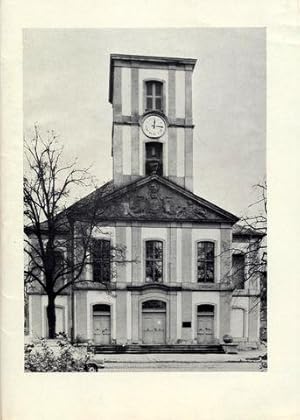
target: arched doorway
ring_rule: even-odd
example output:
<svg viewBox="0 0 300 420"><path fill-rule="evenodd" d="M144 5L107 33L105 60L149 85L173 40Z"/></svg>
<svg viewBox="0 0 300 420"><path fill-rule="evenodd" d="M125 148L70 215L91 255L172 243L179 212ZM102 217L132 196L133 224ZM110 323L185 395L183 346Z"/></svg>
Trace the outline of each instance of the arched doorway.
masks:
<svg viewBox="0 0 300 420"><path fill-rule="evenodd" d="M111 322L110 305L102 304L97 304L93 306L93 335L94 343L103 345L110 344L111 340Z"/></svg>
<svg viewBox="0 0 300 420"><path fill-rule="evenodd" d="M166 303L162 301L158 300L149 300L142 303L142 340L144 344L164 344L166 341Z"/></svg>
<svg viewBox="0 0 300 420"><path fill-rule="evenodd" d="M214 306L207 304L201 304L203 305L198 305L197 310L197 340L198 344L212 344L214 341Z"/></svg>

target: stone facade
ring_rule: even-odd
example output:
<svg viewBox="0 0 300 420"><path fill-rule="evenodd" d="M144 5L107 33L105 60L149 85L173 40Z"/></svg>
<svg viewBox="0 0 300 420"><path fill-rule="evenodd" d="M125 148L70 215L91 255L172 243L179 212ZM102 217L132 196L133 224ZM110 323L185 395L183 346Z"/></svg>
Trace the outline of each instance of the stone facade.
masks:
<svg viewBox="0 0 300 420"><path fill-rule="evenodd" d="M112 246L125 250L124 262L112 262L113 276L108 290L99 282L93 282L93 264L88 264L81 281L74 289L74 336L83 340L91 340L99 344L151 343L156 344L201 343L205 344L222 342L222 336L236 331L235 341L242 343L258 343L259 334L259 308L256 304L259 293L259 284L254 282L242 290L236 290L230 280L232 257L232 226L238 221L237 217L193 194L193 149L192 74L197 60L189 59L118 55L114 53L111 57L109 99L113 108L113 133L112 140L113 162L113 182L109 191L99 199L97 215L98 227L93 233L95 239L109 240ZM29 296L29 326L31 334L39 337L47 334L46 312L47 298L36 291ZM162 246L161 268L162 274L159 281L150 281L146 274L147 244L157 240ZM149 142L162 144L162 175L145 173L146 146ZM212 266L213 278L199 282L199 243L210 244L214 251ZM67 294L56 299L59 328L70 334L71 330L71 296ZM167 129L161 137L148 138L141 129L145 115L160 115L166 123ZM146 83L150 81L162 83L161 110L145 111Z"/></svg>

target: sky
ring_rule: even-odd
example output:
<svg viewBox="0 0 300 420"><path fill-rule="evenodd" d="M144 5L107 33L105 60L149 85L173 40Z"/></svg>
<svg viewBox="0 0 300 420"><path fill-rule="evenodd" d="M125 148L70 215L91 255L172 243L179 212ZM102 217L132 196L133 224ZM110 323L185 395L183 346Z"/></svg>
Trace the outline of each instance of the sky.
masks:
<svg viewBox="0 0 300 420"><path fill-rule="evenodd" d="M156 29L29 29L23 31L23 64L24 132L25 138L31 138L34 124L38 123L42 134L54 129L64 147L64 161L70 161L78 157L78 166L85 167L92 165L90 172L96 177L99 186L112 178L111 140L112 108L108 100L109 70L109 58L111 53L197 58L197 62L193 75L194 161L194 193L239 216L246 215L256 210L247 207L257 200L257 193L253 186L266 178L266 67L265 30L260 28L198 28ZM74 191L74 200L78 197Z"/></svg>

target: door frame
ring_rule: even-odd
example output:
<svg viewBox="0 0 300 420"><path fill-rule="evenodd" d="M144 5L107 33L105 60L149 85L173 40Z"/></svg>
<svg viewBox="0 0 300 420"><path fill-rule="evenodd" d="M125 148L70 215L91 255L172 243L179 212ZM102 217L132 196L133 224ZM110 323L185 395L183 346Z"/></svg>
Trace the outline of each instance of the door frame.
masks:
<svg viewBox="0 0 300 420"><path fill-rule="evenodd" d="M114 297L111 297L111 299L89 299L89 295L94 293L94 291L87 291L87 301L86 306L87 304L86 327L86 335L88 340L93 340L93 307L98 304L102 304L110 306L111 322L111 336L112 342L116 340L116 301ZM76 322L78 322L77 318L79 315L76 311ZM77 328L76 331L77 334ZM75 296L76 298L76 293Z"/></svg>
<svg viewBox="0 0 300 420"><path fill-rule="evenodd" d="M166 311L166 307L165 310L153 310L149 309L144 311L143 310L142 308L142 343L143 341L143 333L144 315L147 314L163 314L164 316L164 324L165 322L164 331L164 342L158 344L166 344L167 330L167 322ZM153 343L151 344L155 344L157 343ZM149 299L152 300L154 299Z"/></svg>
<svg viewBox="0 0 300 420"><path fill-rule="evenodd" d="M208 315L201 315L201 312L198 316L197 314L197 344L207 344L208 345L213 344L215 343L215 339L214 322L214 314ZM211 322L212 328L212 333L211 340L209 341L208 342L205 338L203 342L199 342L198 334L199 324L200 320L208 320L208 318ZM206 335L205 336L206 338Z"/></svg>
<svg viewBox="0 0 300 420"><path fill-rule="evenodd" d="M113 339L113 320L112 313L113 305L109 303L105 302L96 302L98 303L93 303L91 306L91 338L94 342L94 306L99 305L105 305L109 307L109 313L108 311L106 312L110 314L108 315L102 315L110 318L110 344L112 343ZM101 314L99 314L95 316L101 316Z"/></svg>
<svg viewBox="0 0 300 420"><path fill-rule="evenodd" d="M213 315L214 320L213 324L214 330L214 342L219 341L220 339L218 335L218 306L216 303L208 302L199 302L195 304L194 311L194 320L193 318L194 326L193 324L194 335L193 339L197 342L198 338L198 333L197 335L198 327L198 306L207 305L211 305L214 309L214 317Z"/></svg>
<svg viewBox="0 0 300 420"><path fill-rule="evenodd" d="M169 306L169 300L167 297L159 295L160 294L152 294L152 293L141 297L143 298L139 300L139 305L138 334L139 340L142 344L143 340L143 309L142 307L144 302L151 300L158 300L163 302L166 304L165 317L165 343L167 344L170 338L170 327Z"/></svg>

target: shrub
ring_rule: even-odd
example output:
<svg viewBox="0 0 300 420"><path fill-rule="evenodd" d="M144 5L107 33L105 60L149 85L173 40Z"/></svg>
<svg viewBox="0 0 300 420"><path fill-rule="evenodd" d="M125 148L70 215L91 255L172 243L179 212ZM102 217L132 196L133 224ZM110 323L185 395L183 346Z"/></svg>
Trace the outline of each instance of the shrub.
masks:
<svg viewBox="0 0 300 420"><path fill-rule="evenodd" d="M84 371L86 364L90 358L85 349L74 348L67 340L62 340L57 342L57 345L54 349L50 347L46 340L42 339L38 345L29 344L25 346L25 371L36 372L63 372Z"/></svg>

